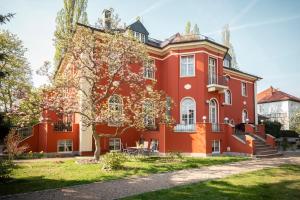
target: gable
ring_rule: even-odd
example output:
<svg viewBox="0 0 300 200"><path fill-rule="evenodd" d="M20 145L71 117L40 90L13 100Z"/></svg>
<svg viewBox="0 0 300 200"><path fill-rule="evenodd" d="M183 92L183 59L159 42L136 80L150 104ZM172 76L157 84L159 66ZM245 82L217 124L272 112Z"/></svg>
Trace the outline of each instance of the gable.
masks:
<svg viewBox="0 0 300 200"><path fill-rule="evenodd" d="M143 34L147 36L149 35L149 33L142 23L141 24L140 20L137 20L137 21L127 27L130 29L130 30L138 32Z"/></svg>

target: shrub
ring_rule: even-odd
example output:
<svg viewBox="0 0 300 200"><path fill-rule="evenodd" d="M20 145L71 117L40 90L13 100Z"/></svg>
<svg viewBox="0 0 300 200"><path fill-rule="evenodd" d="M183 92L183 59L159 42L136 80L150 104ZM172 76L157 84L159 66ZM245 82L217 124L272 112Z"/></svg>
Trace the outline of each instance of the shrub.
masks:
<svg viewBox="0 0 300 200"><path fill-rule="evenodd" d="M0 182L3 183L7 182L10 178L10 176L13 166L13 162L12 164L11 160L1 160L0 158Z"/></svg>
<svg viewBox="0 0 300 200"><path fill-rule="evenodd" d="M181 161L183 158L182 154L179 152L170 152L167 157L166 156L167 161L175 162L176 161Z"/></svg>
<svg viewBox="0 0 300 200"><path fill-rule="evenodd" d="M19 156L25 152L28 147L27 145L23 145L21 146L19 145L22 139L20 135L14 130L13 130L11 131L10 131L8 135L7 135L5 139L5 143L9 159L13 159L17 156Z"/></svg>
<svg viewBox="0 0 300 200"><path fill-rule="evenodd" d="M277 138L281 137L280 136L281 126L282 126L280 122L274 121L275 122L271 121L264 121L265 129L265 131L266 133L271 135Z"/></svg>
<svg viewBox="0 0 300 200"><path fill-rule="evenodd" d="M280 133L281 137L299 137L299 135L296 131L290 130L281 130Z"/></svg>
<svg viewBox="0 0 300 200"><path fill-rule="evenodd" d="M124 154L117 152L109 152L111 153L106 153L102 158L102 169L109 170L114 170L122 168L123 164L126 160L126 156Z"/></svg>

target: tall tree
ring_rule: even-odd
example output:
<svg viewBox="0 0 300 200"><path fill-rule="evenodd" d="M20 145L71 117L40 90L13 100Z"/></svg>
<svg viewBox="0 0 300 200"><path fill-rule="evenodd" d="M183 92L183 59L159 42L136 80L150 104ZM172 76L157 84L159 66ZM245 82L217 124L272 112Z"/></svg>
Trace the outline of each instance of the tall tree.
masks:
<svg viewBox="0 0 300 200"><path fill-rule="evenodd" d="M189 20L186 24L185 29L185 34L187 35L191 33L191 23Z"/></svg>
<svg viewBox="0 0 300 200"><path fill-rule="evenodd" d="M0 66L0 70L6 75L0 79L0 110L6 113L12 110L27 93L30 89L32 84L31 83L31 71L27 60L24 56L26 49L23 45L22 41L15 35L7 31L0 31L0 52L5 55L5 59L1 61Z"/></svg>
<svg viewBox="0 0 300 200"><path fill-rule="evenodd" d="M0 18L0 24L4 24L3 23L5 24L8 20L9 23L10 19L15 15L11 13L7 13L9 14L3 15L1 13Z"/></svg>
<svg viewBox="0 0 300 200"><path fill-rule="evenodd" d="M57 15L56 22L57 23L56 28L54 41L55 45L55 51L54 64L57 65L66 52L68 48L68 44L69 44L72 38L74 32L76 28L76 25L78 22L84 24L88 25L87 11L86 13L87 4L88 0L64 0L64 8L59 11Z"/></svg>
<svg viewBox="0 0 300 200"><path fill-rule="evenodd" d="M124 134L131 128L135 128L139 130L143 130L150 126L154 126L166 119L166 98L164 93L155 89L155 81L150 81L143 78L143 62L149 70L155 71L155 66L148 61L148 55L144 44L139 42L130 34L125 34L121 32L114 32L104 33L94 32L90 29L81 27L77 29L72 45L64 58L68 67L64 68L56 74L54 86L48 92L49 98L45 99L47 108L62 114L69 113L77 113L81 118L86 131L91 131L95 142L95 159L99 160L100 152L100 137L115 137ZM109 134L96 129L96 125L106 125L111 123L115 129ZM66 98L66 92L68 92L68 98Z"/></svg>
<svg viewBox="0 0 300 200"><path fill-rule="evenodd" d="M192 31L193 34L198 35L200 34L200 32L199 28L197 24L195 24Z"/></svg>
<svg viewBox="0 0 300 200"><path fill-rule="evenodd" d="M223 27L222 36L222 40L223 44L229 48L229 51L228 52L232 59L231 64L233 68L238 68L238 65L236 56L233 45L232 44L230 41L230 29L228 24L227 24Z"/></svg>

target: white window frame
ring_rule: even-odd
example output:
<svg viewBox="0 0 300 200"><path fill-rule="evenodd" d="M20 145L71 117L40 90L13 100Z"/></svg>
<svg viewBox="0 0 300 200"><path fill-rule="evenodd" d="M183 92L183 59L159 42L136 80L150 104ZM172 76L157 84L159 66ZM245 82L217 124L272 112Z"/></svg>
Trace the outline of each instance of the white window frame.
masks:
<svg viewBox="0 0 300 200"><path fill-rule="evenodd" d="M180 77L194 77L195 75L195 54L188 54L186 55L181 55L180 58ZM189 64L193 64L192 69L192 73L189 73ZM187 61L185 64L187 66L183 66L183 59L186 58L187 58ZM183 74L183 68L185 68L186 72L187 73ZM192 57L192 59L188 59L190 57ZM193 63L189 62L192 61Z"/></svg>
<svg viewBox="0 0 300 200"><path fill-rule="evenodd" d="M212 140L212 154L220 154L221 150L220 140ZM218 151L215 150L218 149ZM217 143L217 147L216 145Z"/></svg>
<svg viewBox="0 0 300 200"><path fill-rule="evenodd" d="M248 111L245 109L243 109L242 112L242 123L246 123L246 122L248 118ZM244 113L246 113L245 118L244 117Z"/></svg>
<svg viewBox="0 0 300 200"><path fill-rule="evenodd" d="M243 81L241 83L241 92L242 96L247 97L247 83Z"/></svg>
<svg viewBox="0 0 300 200"><path fill-rule="evenodd" d="M141 42L145 43L145 35L144 34L139 32L133 31L133 34L135 38Z"/></svg>
<svg viewBox="0 0 300 200"><path fill-rule="evenodd" d="M73 152L73 140L69 139L65 139L63 140L58 140L57 143L57 152L60 153L69 153ZM67 142L70 141L71 141L71 151L66 151L67 147ZM60 146L60 143L63 142L64 150L65 151L61 151L59 150Z"/></svg>
<svg viewBox="0 0 300 200"><path fill-rule="evenodd" d="M232 94L230 90L228 88L226 91L225 89L224 96L224 104L227 105L232 105ZM228 93L229 91L229 95L228 97Z"/></svg>
<svg viewBox="0 0 300 200"><path fill-rule="evenodd" d="M109 138L109 150L112 151L121 151L121 138ZM118 143L119 143L119 145L115 145ZM110 144L113 143L113 145ZM110 148L113 147L113 149Z"/></svg>
<svg viewBox="0 0 300 200"><path fill-rule="evenodd" d="M114 94L116 95L112 95L108 100L108 105L109 113L112 112L111 110L112 106L115 107L119 107L119 110L117 111L112 111L114 112L114 115L121 116L123 113L123 100L121 96ZM111 98L114 98L112 97L117 97L120 101L120 103L116 103L114 102L112 103L110 102ZM117 124L111 121L110 120L109 118L108 121L108 126L117 126L121 124Z"/></svg>
<svg viewBox="0 0 300 200"><path fill-rule="evenodd" d="M218 59L214 57L209 56L208 59L208 79L209 84L218 84ZM211 64L210 60L214 60L215 61L213 66L212 64L211 66ZM211 67L214 67L214 73L212 73Z"/></svg>
<svg viewBox="0 0 300 200"><path fill-rule="evenodd" d="M155 64L155 60L153 59L151 59L145 64L144 65L143 69L144 67L143 77L146 79L155 80L155 68L156 70Z"/></svg>
<svg viewBox="0 0 300 200"><path fill-rule="evenodd" d="M187 125L195 124L196 122L196 100L195 102L194 98L190 97L185 97L181 100L180 107L180 124ZM194 112L193 115L193 120L192 118L193 123L189 123L190 119L191 118L187 117L187 123L183 123L184 119L183 118L183 114L186 114L187 112L187 110L191 110L192 109L183 110L183 105L184 101L186 101L187 100L191 100L193 103L193 105L188 105L190 106L186 108L192 108Z"/></svg>
<svg viewBox="0 0 300 200"><path fill-rule="evenodd" d="M154 112L153 114L151 110L150 111L151 113L145 115L144 118L144 126L147 128L154 128L155 126L155 119ZM146 110L150 109L152 109L152 110L156 108L154 108L154 104L153 102L145 101L143 105L143 108L145 112L149 112ZM147 106L152 106L150 107Z"/></svg>
<svg viewBox="0 0 300 200"><path fill-rule="evenodd" d="M223 66L229 68L230 66L230 61L228 59L224 59L223 62Z"/></svg>

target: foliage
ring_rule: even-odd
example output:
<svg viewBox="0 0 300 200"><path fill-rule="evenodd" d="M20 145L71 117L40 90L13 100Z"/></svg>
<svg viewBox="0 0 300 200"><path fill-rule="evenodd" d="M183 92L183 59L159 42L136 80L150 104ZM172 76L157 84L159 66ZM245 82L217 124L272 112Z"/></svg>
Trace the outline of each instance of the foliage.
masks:
<svg viewBox="0 0 300 200"><path fill-rule="evenodd" d="M224 200L238 200L242 199L253 200L263 199L274 200L296 200L300 199L300 165L284 165L276 168L269 168L253 172L244 173L227 177L221 179L208 181L182 186L145 193L130 197L125 198L122 200L137 200L144 199L142 200L152 199L161 200L170 199L174 200L189 199L194 199L209 200L213 199Z"/></svg>
<svg viewBox="0 0 300 200"><path fill-rule="evenodd" d="M191 34L191 23L189 20L186 24L185 29L185 33L186 35Z"/></svg>
<svg viewBox="0 0 300 200"><path fill-rule="evenodd" d="M229 48L228 54L230 55L232 59L231 61L231 65L233 68L237 68L238 70L238 65L236 56L233 45L232 44L230 41L230 32L229 25L227 24L223 27L222 36L223 44Z"/></svg>
<svg viewBox="0 0 300 200"><path fill-rule="evenodd" d="M4 24L2 23L6 24L5 23L10 21L10 19L16 14L9 13L5 15L2 15L1 13L0 18L0 24Z"/></svg>
<svg viewBox="0 0 300 200"><path fill-rule="evenodd" d="M296 131L290 130L281 130L280 132L280 136L283 137L299 137L299 135Z"/></svg>
<svg viewBox="0 0 300 200"><path fill-rule="evenodd" d="M44 151L38 152L33 152L31 151L27 153L23 153L16 157L16 159L40 159L46 157L46 155L42 152Z"/></svg>
<svg viewBox="0 0 300 200"><path fill-rule="evenodd" d="M25 97L31 87L31 73L29 65L26 58L24 56L26 50L23 45L21 40L19 40L17 36L7 31L0 31L0 52L5 55L5 59L0 62L0 71L4 73L4 77L0 78L0 109L6 113L13 111L14 107L18 105L19 101Z"/></svg>
<svg viewBox="0 0 300 200"><path fill-rule="evenodd" d="M300 133L300 110L298 110L294 112L290 120L290 129L295 131L299 133Z"/></svg>
<svg viewBox="0 0 300 200"><path fill-rule="evenodd" d="M97 27L95 28L106 29L108 31L107 29L110 28L111 30L115 30L119 29L126 28L126 27L125 23L122 27L121 23L121 19L120 19L118 14L113 12L115 11L111 8L106 11L109 11L111 13L110 20L110 27L106 27L105 24L103 16L98 18L98 19L95 25ZM103 13L105 11L104 9ZM137 20L139 20L138 18Z"/></svg>
<svg viewBox="0 0 300 200"><path fill-rule="evenodd" d="M2 143L4 139L9 132L11 126L12 126L11 122L8 117L7 117L5 113L0 113L0 143Z"/></svg>
<svg viewBox="0 0 300 200"><path fill-rule="evenodd" d="M13 169L13 164L11 160L1 159L0 160L0 183L4 183L8 181L10 178L11 173Z"/></svg>
<svg viewBox="0 0 300 200"><path fill-rule="evenodd" d="M180 152L171 152L169 153L168 153L167 157L165 157L167 161L172 162L179 161L183 160L184 157L183 156Z"/></svg>
<svg viewBox="0 0 300 200"><path fill-rule="evenodd" d="M74 32L75 32L77 22L88 25L87 11L86 13L87 4L88 0L64 0L64 8L63 8L57 13L56 24L57 22L55 33L54 32L55 37L54 41L55 45L55 65L58 65L61 59L67 51L69 43L70 43Z"/></svg>
<svg viewBox="0 0 300 200"><path fill-rule="evenodd" d="M59 162L46 160L38 160L35 162L26 162L18 163L16 167L13 169L12 178L15 180L4 184L0 184L0 195L16 193L30 192L33 191L54 188L58 188L82 184L92 183L98 181L105 181L124 178L124 177L137 176L143 176L151 174L171 171L185 169L195 168L240 161L248 159L249 158L235 157L220 157L198 158L186 158L180 162L164 162L164 157L148 157L132 160L126 160L122 169L113 171L113 173L109 171L99 169L99 164L78 164L73 160L64 160L63 162Z"/></svg>
<svg viewBox="0 0 300 200"><path fill-rule="evenodd" d="M27 145L20 145L20 143L22 139L20 135L14 130L11 130L9 134L6 136L5 140L5 144L9 159L11 160L15 158L16 156L20 156L21 154L25 152L28 147Z"/></svg>
<svg viewBox="0 0 300 200"><path fill-rule="evenodd" d="M118 152L110 152L108 153L107 153L103 156L101 161L102 165L102 169L108 170L112 170L121 169L126 160L126 156L122 153Z"/></svg>
<svg viewBox="0 0 300 200"><path fill-rule="evenodd" d="M195 24L193 28L192 33L198 35L200 34L200 32L199 28L197 24Z"/></svg>
<svg viewBox="0 0 300 200"><path fill-rule="evenodd" d="M265 126L265 131L266 133L271 135L277 138L280 137L280 133L281 127L282 126L280 122L275 121L271 121L267 120L263 122Z"/></svg>

